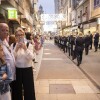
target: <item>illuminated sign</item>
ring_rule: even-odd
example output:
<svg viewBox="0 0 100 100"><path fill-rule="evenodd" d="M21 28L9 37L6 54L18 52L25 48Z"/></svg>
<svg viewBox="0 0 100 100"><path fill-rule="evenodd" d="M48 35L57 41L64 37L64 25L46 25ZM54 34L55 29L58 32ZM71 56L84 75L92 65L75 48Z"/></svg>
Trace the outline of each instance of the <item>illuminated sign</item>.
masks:
<svg viewBox="0 0 100 100"><path fill-rule="evenodd" d="M8 19L17 19L17 10L15 9L12 9L8 10Z"/></svg>

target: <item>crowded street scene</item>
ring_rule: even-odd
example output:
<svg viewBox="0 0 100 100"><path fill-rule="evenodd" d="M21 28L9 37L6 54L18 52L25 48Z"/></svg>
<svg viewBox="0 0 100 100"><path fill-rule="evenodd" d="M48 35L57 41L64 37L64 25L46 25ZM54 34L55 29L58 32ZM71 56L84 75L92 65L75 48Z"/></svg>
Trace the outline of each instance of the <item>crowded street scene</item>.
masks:
<svg viewBox="0 0 100 100"><path fill-rule="evenodd" d="M0 0L0 100L100 100L100 0Z"/></svg>

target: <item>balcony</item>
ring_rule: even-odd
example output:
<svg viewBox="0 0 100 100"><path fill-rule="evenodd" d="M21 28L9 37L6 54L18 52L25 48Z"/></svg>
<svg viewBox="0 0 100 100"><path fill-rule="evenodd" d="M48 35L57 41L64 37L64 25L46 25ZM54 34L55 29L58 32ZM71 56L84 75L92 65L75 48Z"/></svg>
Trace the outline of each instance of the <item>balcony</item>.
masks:
<svg viewBox="0 0 100 100"><path fill-rule="evenodd" d="M79 7L87 1L88 0L77 0L77 9Z"/></svg>
<svg viewBox="0 0 100 100"><path fill-rule="evenodd" d="M28 12L24 12L24 15L22 15L22 21L26 22L27 23L32 26L33 26L33 19L29 14Z"/></svg>

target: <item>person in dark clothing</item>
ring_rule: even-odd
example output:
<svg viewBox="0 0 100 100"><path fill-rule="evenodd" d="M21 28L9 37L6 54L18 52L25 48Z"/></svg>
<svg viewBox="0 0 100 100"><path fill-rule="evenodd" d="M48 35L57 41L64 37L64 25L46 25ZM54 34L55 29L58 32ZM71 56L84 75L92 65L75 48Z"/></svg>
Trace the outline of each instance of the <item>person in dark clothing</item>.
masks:
<svg viewBox="0 0 100 100"><path fill-rule="evenodd" d="M75 48L77 61L77 66L79 66L80 65L82 61L82 57L84 48L84 41L83 34L84 33L80 32L78 37L76 39L75 44Z"/></svg>
<svg viewBox="0 0 100 100"><path fill-rule="evenodd" d="M99 33L97 31L94 36L94 41L95 53L97 51L98 47L99 37Z"/></svg>
<svg viewBox="0 0 100 100"><path fill-rule="evenodd" d="M85 42L84 40L85 44L85 54L88 55L89 51L90 39L90 37L88 33L85 37Z"/></svg>
<svg viewBox="0 0 100 100"><path fill-rule="evenodd" d="M90 45L90 49L92 49L93 37L93 36L89 30L88 34L89 33L90 40L90 44L88 45Z"/></svg>
<svg viewBox="0 0 100 100"><path fill-rule="evenodd" d="M74 50L75 40L75 36L73 35L72 34L70 38L71 48L71 53L72 59L73 59L75 55L74 54Z"/></svg>
<svg viewBox="0 0 100 100"><path fill-rule="evenodd" d="M68 55L71 56L71 35L69 35L68 38Z"/></svg>
<svg viewBox="0 0 100 100"><path fill-rule="evenodd" d="M68 37L65 37L65 53L67 53L68 49Z"/></svg>
<svg viewBox="0 0 100 100"><path fill-rule="evenodd" d="M73 41L72 42L73 46L72 53L72 59L73 61L76 57L75 45L76 35L74 33L73 37Z"/></svg>

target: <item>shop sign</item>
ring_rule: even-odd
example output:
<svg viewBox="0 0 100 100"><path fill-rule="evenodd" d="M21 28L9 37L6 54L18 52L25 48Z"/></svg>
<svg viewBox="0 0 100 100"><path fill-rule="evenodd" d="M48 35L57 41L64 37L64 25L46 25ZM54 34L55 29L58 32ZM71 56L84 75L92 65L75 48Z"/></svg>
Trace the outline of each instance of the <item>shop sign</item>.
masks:
<svg viewBox="0 0 100 100"><path fill-rule="evenodd" d="M17 10L15 9L12 9L8 10L8 19L17 19Z"/></svg>
<svg viewBox="0 0 100 100"><path fill-rule="evenodd" d="M100 18L98 18L97 21L98 24L100 24Z"/></svg>

